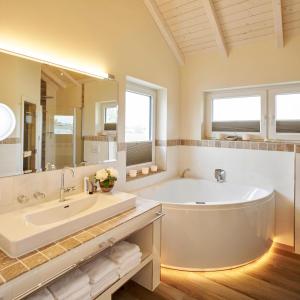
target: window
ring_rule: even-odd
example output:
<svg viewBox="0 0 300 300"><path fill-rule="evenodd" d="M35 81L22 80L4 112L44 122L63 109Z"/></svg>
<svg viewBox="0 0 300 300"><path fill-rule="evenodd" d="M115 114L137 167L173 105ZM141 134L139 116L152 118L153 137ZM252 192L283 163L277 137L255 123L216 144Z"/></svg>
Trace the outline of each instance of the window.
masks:
<svg viewBox="0 0 300 300"><path fill-rule="evenodd" d="M217 133L223 132L229 135L241 133L251 133L258 137L262 137L265 133L265 125L263 121L264 120L265 108L266 104L264 91L252 91L248 90L243 92L240 91L236 92L212 93L207 96L207 112L206 116L207 120L206 129L206 134L213 137Z"/></svg>
<svg viewBox="0 0 300 300"><path fill-rule="evenodd" d="M250 97L223 98L217 98L213 99L212 107L213 111L212 122L212 131L216 131L243 132L260 132L261 106L261 100L260 96L254 96Z"/></svg>
<svg viewBox="0 0 300 300"><path fill-rule="evenodd" d="M117 117L118 111L117 106L109 106L105 108L104 113L104 130L113 131L115 131L117 126Z"/></svg>
<svg viewBox="0 0 300 300"><path fill-rule="evenodd" d="M130 166L144 164L151 164L154 160L155 143L154 130L154 109L155 93L153 90L138 86L133 85L129 85L126 92L125 124L125 141L127 145L127 166Z"/></svg>
<svg viewBox="0 0 300 300"><path fill-rule="evenodd" d="M73 121L74 117L73 116L61 115L54 115L54 134L59 135L64 135L62 134L71 135L73 134Z"/></svg>
<svg viewBox="0 0 300 300"><path fill-rule="evenodd" d="M271 138L276 139L300 140L300 87L291 86L292 87L287 87L272 89L270 91L269 103L270 111L270 134Z"/></svg>

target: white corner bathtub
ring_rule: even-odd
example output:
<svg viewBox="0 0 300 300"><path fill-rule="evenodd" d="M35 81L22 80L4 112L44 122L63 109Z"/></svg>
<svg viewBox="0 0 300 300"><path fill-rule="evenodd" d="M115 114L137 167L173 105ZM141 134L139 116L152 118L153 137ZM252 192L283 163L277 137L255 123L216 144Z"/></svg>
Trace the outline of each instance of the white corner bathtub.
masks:
<svg viewBox="0 0 300 300"><path fill-rule="evenodd" d="M162 226L162 266L182 270L198 271L205 270L218 270L232 268L246 264L259 258L271 247L274 231L274 215L275 203L273 191L254 187L224 183L217 183L205 180L191 179L175 179L137 191L136 194L144 198L156 200L162 203L165 215Z"/></svg>

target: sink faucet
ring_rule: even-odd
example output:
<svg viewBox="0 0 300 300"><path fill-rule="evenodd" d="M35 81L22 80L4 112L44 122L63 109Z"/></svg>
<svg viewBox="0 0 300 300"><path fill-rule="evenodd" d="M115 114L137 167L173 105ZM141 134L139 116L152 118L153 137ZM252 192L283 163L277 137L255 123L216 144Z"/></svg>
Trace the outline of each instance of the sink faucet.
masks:
<svg viewBox="0 0 300 300"><path fill-rule="evenodd" d="M191 170L189 168L185 168L187 169L184 169L181 175L181 178L185 178L185 174Z"/></svg>
<svg viewBox="0 0 300 300"><path fill-rule="evenodd" d="M58 201L62 202L65 201L65 196L63 195L67 192L68 192L72 191L76 189L76 187L69 187L65 188L64 185L64 181L65 171L69 170L72 174L72 177L74 177L75 173L75 169L70 167L64 167L62 170L61 176L61 180L60 195L60 200Z"/></svg>
<svg viewBox="0 0 300 300"><path fill-rule="evenodd" d="M215 177L218 183L223 183L225 180L225 171L221 169L215 169Z"/></svg>

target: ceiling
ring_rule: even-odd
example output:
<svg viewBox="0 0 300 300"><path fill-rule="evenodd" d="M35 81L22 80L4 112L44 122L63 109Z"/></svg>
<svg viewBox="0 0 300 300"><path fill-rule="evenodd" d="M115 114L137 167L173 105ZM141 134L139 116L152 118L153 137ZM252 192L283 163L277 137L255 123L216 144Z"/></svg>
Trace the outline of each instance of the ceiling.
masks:
<svg viewBox="0 0 300 300"><path fill-rule="evenodd" d="M184 63L184 56L193 53L200 51L206 51L218 49L226 55L229 55L230 49L242 43L249 42L267 37L274 37L275 46L284 47L284 39L288 36L295 35L300 33L300 0L144 0L145 4L166 40L181 64Z"/></svg>

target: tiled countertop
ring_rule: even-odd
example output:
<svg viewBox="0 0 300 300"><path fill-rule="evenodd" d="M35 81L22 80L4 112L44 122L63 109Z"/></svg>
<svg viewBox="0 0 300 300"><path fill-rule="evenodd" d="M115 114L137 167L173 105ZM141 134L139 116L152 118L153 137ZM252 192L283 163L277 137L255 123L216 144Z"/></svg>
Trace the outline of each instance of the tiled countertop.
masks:
<svg viewBox="0 0 300 300"><path fill-rule="evenodd" d="M26 255L16 258L10 258L5 253L0 250L0 285L1 285L19 276L24 273L29 271L63 254L68 251L77 247L92 239L93 239L118 226L160 205L157 201L137 199L135 208L120 214L103 222L98 223L90 227L66 237L63 239L36 250Z"/></svg>

